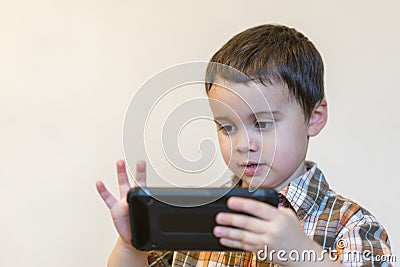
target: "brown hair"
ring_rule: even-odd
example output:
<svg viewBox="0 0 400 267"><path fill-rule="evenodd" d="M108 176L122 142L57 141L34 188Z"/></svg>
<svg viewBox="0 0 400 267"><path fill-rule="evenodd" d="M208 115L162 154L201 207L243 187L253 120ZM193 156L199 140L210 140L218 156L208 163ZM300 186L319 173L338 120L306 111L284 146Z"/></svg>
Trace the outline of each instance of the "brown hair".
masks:
<svg viewBox="0 0 400 267"><path fill-rule="evenodd" d="M210 60L207 70L206 77L206 89L207 94L215 81L216 76L226 79L233 82L243 83L247 83L249 79L242 79L246 75L255 82L258 82L264 85L275 83L282 83L286 85L289 91L289 96L297 101L303 110L305 118L308 121L315 105L324 99L324 84L323 80L324 70L323 62L321 56L311 41L301 33L292 28L281 25L276 25L268 24L254 27L246 30L236 35L232 38L215 53ZM244 76L232 75L232 71L227 71L227 68L218 68L218 64L226 65L245 74Z"/></svg>

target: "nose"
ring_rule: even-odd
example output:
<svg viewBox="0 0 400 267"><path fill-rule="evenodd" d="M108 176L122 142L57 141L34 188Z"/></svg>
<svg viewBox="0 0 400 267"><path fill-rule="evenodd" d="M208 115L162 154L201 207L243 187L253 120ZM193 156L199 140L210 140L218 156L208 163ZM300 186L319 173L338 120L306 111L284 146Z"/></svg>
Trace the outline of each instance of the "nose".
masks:
<svg viewBox="0 0 400 267"><path fill-rule="evenodd" d="M243 129L238 131L235 137L235 149L240 152L246 152L253 151L251 152L257 151L259 142L260 142L260 136L252 132L245 129Z"/></svg>

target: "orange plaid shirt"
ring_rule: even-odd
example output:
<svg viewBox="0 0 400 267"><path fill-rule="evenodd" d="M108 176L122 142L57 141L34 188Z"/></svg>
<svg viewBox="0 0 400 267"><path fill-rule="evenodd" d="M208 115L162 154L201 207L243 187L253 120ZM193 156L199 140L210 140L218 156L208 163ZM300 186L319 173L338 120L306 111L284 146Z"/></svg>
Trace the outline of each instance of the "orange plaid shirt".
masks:
<svg viewBox="0 0 400 267"><path fill-rule="evenodd" d="M281 204L294 210L306 235L319 244L344 266L392 266L390 257L391 253L390 243L385 228L368 211L352 201L337 194L331 190L324 176L315 163L306 162L307 172L293 181L280 192ZM151 251L148 256L149 266L158 267L174 266L178 267L213 266L248 266L254 267L279 266L262 259L252 252L228 251L190 251L186 252L180 251Z"/></svg>

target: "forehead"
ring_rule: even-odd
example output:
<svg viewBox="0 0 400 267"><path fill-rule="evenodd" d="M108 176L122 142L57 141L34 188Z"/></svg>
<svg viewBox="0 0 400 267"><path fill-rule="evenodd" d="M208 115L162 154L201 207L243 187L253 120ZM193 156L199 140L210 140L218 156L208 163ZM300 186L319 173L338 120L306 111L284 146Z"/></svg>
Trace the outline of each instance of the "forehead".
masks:
<svg viewBox="0 0 400 267"><path fill-rule="evenodd" d="M233 111L240 116L240 113L251 113L268 112L281 109L284 105L289 103L288 91L286 87L277 85L270 85L266 86L261 84L251 83L234 83L227 81L220 81L214 83L208 94L211 108L215 114L217 113Z"/></svg>

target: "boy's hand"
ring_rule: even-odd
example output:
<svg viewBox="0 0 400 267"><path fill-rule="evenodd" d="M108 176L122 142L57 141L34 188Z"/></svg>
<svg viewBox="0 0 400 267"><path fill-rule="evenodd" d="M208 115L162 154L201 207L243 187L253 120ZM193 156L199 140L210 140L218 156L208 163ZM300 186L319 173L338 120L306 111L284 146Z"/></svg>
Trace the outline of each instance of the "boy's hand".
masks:
<svg viewBox="0 0 400 267"><path fill-rule="evenodd" d="M226 246L246 251L257 252L261 250L265 250L266 245L269 251L274 250L278 251L283 250L288 253L292 250L302 251L308 249L322 250L322 248L318 248L317 244L306 236L300 226L297 217L293 211L287 208L280 207L276 208L268 204L247 198L232 197L227 200L227 205L230 209L248 214L253 216L231 213L219 213L216 217L216 221L219 225L214 228L213 232L216 237L220 238L220 243ZM267 260L272 260L276 263L282 263L276 258ZM291 265L290 262L282 262L286 265Z"/></svg>
<svg viewBox="0 0 400 267"><path fill-rule="evenodd" d="M119 234L121 239L127 244L131 246L130 239L131 241L131 232L129 218L129 212L127 200L127 195L131 187L130 186L126 170L125 163L123 160L119 160L116 165L118 177L118 181L120 194L120 199L116 199L107 189L104 184L100 181L97 182L96 185L97 190L100 195L109 209L116 229ZM144 161L139 161L136 165L136 182L133 187L137 187L139 186L146 187L146 166Z"/></svg>

